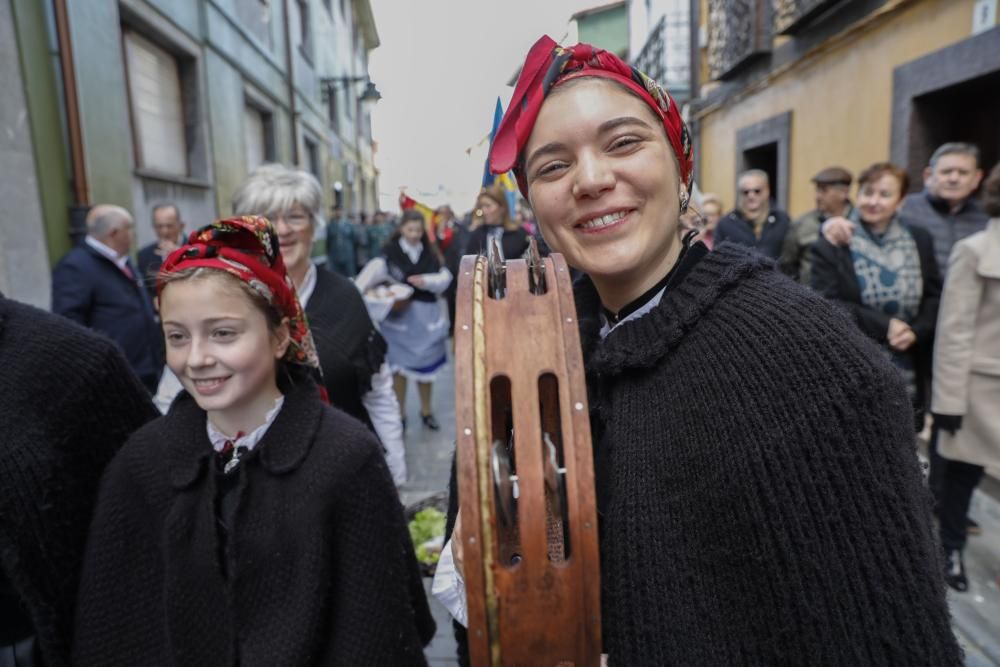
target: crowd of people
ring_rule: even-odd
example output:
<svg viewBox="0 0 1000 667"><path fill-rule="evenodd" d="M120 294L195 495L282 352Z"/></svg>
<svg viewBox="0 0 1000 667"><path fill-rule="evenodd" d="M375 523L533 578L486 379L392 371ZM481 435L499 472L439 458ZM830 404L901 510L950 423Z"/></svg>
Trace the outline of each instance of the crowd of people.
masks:
<svg viewBox="0 0 1000 667"><path fill-rule="evenodd" d="M583 44L565 49L543 37L530 51L490 152L493 173L513 171L528 211L511 211L500 183L483 189L466 217L442 205L430 221L416 209L353 219L338 208L324 221L321 186L310 173L274 163L256 168L232 194L232 217L189 224L172 202L151 209L155 240L131 260L135 222L127 209L103 203L89 210L86 239L54 268L52 315L0 297L0 435L0 665L263 664L419 665L435 631L396 488L407 479L404 439L408 380L418 385L421 425L437 431L432 388L448 358L459 259L495 244L504 259L522 256L533 233L580 274L575 289L590 406L600 531L603 648L611 664L960 664L960 650L951 631L943 585L968 590L962 550L977 525L968 518L969 501L987 466L1000 461L1000 164L985 178L975 145L948 142L933 153L915 194L902 167L881 161L853 173L839 165L815 173L816 208L795 219L774 205L768 173L754 168L739 175L735 208L693 186L693 146L676 104L657 83L608 52ZM454 480L447 543L433 590L453 614L460 639L465 625L462 531ZM936 536L914 437L928 423ZM326 231L326 253L318 263L313 252L319 229Z"/></svg>
<svg viewBox="0 0 1000 667"><path fill-rule="evenodd" d="M813 176L816 207L794 220L772 205L767 172L752 169L738 176L737 207L719 220L718 197L703 194L693 223L709 245L727 240L751 247L774 260L781 271L843 307L866 334L881 347L904 378L913 408L915 430L923 430L930 412L929 480L935 499L940 541L947 557L947 583L963 593L969 587L963 556L967 535L980 533L979 525L967 515L971 497L986 467L1000 462L1000 429L984 412L985 402L997 398L993 367L996 357L997 318L992 308L996 294L990 249L996 248L998 205L1000 165L994 167L986 181L976 145L952 141L936 148L923 172L923 189L912 194L908 172L888 161L871 164L857 175L856 200L851 199L852 172L840 166L826 167Z"/></svg>

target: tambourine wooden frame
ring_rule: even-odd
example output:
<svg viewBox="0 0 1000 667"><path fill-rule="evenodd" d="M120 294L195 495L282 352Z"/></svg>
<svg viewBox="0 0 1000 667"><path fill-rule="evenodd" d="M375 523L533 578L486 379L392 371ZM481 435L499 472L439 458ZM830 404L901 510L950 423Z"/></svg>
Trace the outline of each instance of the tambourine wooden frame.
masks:
<svg viewBox="0 0 1000 667"><path fill-rule="evenodd" d="M544 260L546 293L534 294L529 287L529 267L523 259L505 262L505 295L500 299L491 298L486 257L465 256L459 268L456 308L455 341L457 465L467 599L469 651L473 667L512 667L522 665L598 667L601 653L600 588L596 499L585 378L569 270L561 255L554 254ZM499 375L509 378L519 490L517 505L521 561L514 565L498 563L497 525L490 456L493 430L491 421L499 406L491 405L490 382ZM570 557L561 563L547 558L545 495L543 477L540 401L553 399L539 396L539 378L546 374L555 375L558 383L558 409L565 473Z"/></svg>

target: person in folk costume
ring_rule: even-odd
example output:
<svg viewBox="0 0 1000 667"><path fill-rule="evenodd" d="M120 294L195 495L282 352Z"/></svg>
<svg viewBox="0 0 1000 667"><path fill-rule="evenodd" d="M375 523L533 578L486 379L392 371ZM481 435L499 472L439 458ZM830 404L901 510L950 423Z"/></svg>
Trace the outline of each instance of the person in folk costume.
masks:
<svg viewBox="0 0 1000 667"><path fill-rule="evenodd" d="M545 36L532 47L490 153L494 174L512 168L550 246L584 274L575 291L591 413L600 540L603 646L611 665L846 664L960 665L961 653L949 625L940 554L931 530L929 494L923 486L915 448L911 408L903 381L882 352L836 307L776 271L773 262L742 247L724 242L712 251L678 232L678 219L687 207L693 159L690 139L675 103L659 85L609 52L584 44L563 48ZM462 612L461 578L433 585ZM461 522L441 560L455 556L461 572Z"/></svg>
<svg viewBox="0 0 1000 667"><path fill-rule="evenodd" d="M326 404L323 387L314 378L319 366L309 329L282 259L277 234L267 219L250 216L220 220L198 230L164 262L157 286L169 366L185 387L166 415L138 430L110 463L102 481L82 570L73 653L73 665L426 665L422 649L435 632L402 511L378 441L363 424Z"/></svg>
<svg viewBox="0 0 1000 667"><path fill-rule="evenodd" d="M387 344L371 320L360 293L350 279L311 260L314 232L321 218L322 197L320 184L312 174L277 164L266 164L255 168L233 195L233 210L236 215L265 215L274 225L287 271L295 286L299 301L306 313L322 370L323 381L332 405L343 410L372 428L381 441L394 482L399 485L406 481L406 467L402 428L397 401L392 385L392 374L385 360Z"/></svg>
<svg viewBox="0 0 1000 667"><path fill-rule="evenodd" d="M432 411L432 385L447 358L446 342L449 332L449 322L446 308L439 297L452 281L452 274L443 264L441 256L426 234L424 217L418 210L405 210L398 229L383 247L381 255L371 260L354 281L363 292L374 286L387 282L404 283L414 289L408 301L398 303L380 324L382 333L388 343L388 361L394 373L394 384L401 413L405 417L405 403L408 377L416 381L420 400L421 420L426 427L437 431L440 427Z"/></svg>
<svg viewBox="0 0 1000 667"><path fill-rule="evenodd" d="M519 259L527 249L530 236L511 216L504 188L500 182L496 181L491 185L482 188L478 197L470 225L470 229L465 245L465 254L487 254L490 240L495 240L503 258Z"/></svg>

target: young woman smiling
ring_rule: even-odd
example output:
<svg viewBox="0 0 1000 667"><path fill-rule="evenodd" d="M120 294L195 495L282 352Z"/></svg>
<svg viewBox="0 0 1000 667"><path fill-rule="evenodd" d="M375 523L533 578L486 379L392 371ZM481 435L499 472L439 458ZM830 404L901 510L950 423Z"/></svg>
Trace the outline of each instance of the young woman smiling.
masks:
<svg viewBox="0 0 1000 667"><path fill-rule="evenodd" d="M396 491L376 437L361 423L326 404L324 389L312 379L319 366L305 317L283 263L277 234L267 219L249 216L218 221L197 231L164 262L158 286L168 365L186 389L173 403L168 413L136 432L107 467L97 503L81 577L73 665L425 665L422 649L434 630Z"/></svg>
<svg viewBox="0 0 1000 667"><path fill-rule="evenodd" d="M778 273L770 260L726 243L712 251L680 237L677 220L686 206L692 169L691 145L675 104L655 82L609 53L584 44L563 49L546 37L532 47L491 151L491 169L497 174L513 167L548 244L584 273L576 294L591 413L600 532L603 641L611 665L818 664L961 664L960 652L951 632L927 502L915 453L910 411L902 381L878 349L838 309ZM445 598L461 585L434 582Z"/></svg>

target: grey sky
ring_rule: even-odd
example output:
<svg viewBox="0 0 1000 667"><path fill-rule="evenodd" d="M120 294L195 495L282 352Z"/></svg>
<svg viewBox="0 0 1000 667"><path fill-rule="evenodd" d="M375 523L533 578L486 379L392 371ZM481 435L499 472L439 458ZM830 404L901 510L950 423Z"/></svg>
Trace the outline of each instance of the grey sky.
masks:
<svg viewBox="0 0 1000 667"><path fill-rule="evenodd" d="M379 146L376 156L382 208L395 211L400 187L406 186L408 195L433 206L449 202L459 214L472 207L481 182L487 144L476 145L489 131L498 94L506 105L512 91L506 84L535 40L545 32L560 42L567 33L569 17L578 10L603 4L600 0L408 0L371 0L382 46L371 53L369 70L383 97L372 114L373 135Z"/></svg>

